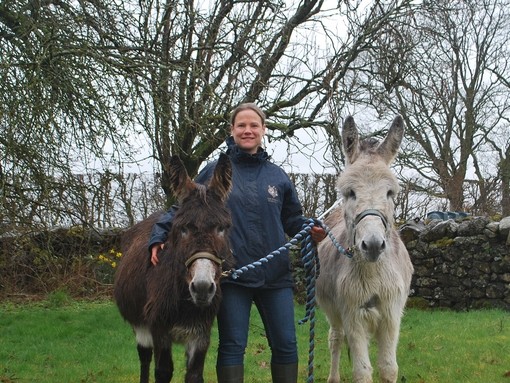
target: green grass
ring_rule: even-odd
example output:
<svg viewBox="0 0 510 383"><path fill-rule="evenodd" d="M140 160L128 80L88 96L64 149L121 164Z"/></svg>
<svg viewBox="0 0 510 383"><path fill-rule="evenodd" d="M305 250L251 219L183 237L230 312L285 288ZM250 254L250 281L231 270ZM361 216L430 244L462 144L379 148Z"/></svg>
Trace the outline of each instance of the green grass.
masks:
<svg viewBox="0 0 510 383"><path fill-rule="evenodd" d="M133 382L138 381L138 363L134 339L130 328L120 317L112 302L92 302L70 301L61 297L50 297L47 301L21 305L5 302L0 305L0 383L77 383L104 382L110 383ZM510 313L496 310L461 313L446 311L424 311L409 309L403 319L398 354L400 368L399 382L431 383L436 382L490 383L510 382ZM270 383L269 351L260 319L254 307L252 317L249 341L250 345L246 355L246 383ZM317 313L315 344L315 365L314 376L316 382L326 382L329 366L329 353L327 347L327 323L319 309ZM300 381L306 381L308 357L309 323L297 327L300 352ZM207 358L205 380L209 383L216 382L214 369L217 339L217 334L214 330L211 348ZM176 365L176 375L174 381L182 383L184 366L182 346L174 350ZM351 382L351 366L345 351L341 371L344 382ZM296 321L304 316L303 306L297 305Z"/></svg>

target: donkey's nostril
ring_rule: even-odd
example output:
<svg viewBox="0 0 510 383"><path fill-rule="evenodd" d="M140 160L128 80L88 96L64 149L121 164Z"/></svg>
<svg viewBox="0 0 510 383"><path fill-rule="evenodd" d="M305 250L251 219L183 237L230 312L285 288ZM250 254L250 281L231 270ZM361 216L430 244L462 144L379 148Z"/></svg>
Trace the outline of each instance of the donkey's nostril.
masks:
<svg viewBox="0 0 510 383"><path fill-rule="evenodd" d="M214 294L216 289L215 284L210 282L200 281L196 283L191 281L190 288L191 293L196 294Z"/></svg>

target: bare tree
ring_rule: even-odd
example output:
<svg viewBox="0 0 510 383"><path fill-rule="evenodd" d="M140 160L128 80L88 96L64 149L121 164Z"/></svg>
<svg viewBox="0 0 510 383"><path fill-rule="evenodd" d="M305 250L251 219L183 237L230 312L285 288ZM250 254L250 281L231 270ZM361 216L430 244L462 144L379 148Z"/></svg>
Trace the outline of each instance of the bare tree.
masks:
<svg viewBox="0 0 510 383"><path fill-rule="evenodd" d="M291 173L290 177L297 191L304 210L304 215L308 217L317 217L321 215L337 201L338 195L336 185L337 176L332 174L315 175L311 174L301 174Z"/></svg>
<svg viewBox="0 0 510 383"><path fill-rule="evenodd" d="M129 154L133 135L147 136L151 146L145 150L161 164L163 188L167 191L166 165L171 155L178 154L183 159L190 174L195 174L202 162L217 150L229 134L228 114L241 102L255 101L265 110L269 118L270 140L292 140L298 130L324 129L334 135L337 129L327 114L333 96L341 100L345 94L341 82L359 54L371 49L382 28L396 22L411 6L413 0L393 0L382 6L379 0L367 6L361 1L340 2L328 10L322 0L304 0L288 6L283 1L265 2L250 0L219 0L205 4L192 1L158 0L154 1L48 0L34 2L28 1L0 3L0 128L0 156L4 213L12 203L18 212L33 209L30 220L42 211L52 212L57 198L68 198L61 201L62 214L72 216L72 211L65 212L67 200L70 208L80 201L81 206L89 206L86 196L97 190L96 200L102 197L100 185L82 185L72 172L87 173L91 162L99 161L101 167L118 166Z"/></svg>
<svg viewBox="0 0 510 383"><path fill-rule="evenodd" d="M150 97L154 105L148 105L146 116L154 112L154 120L142 123L153 142L154 154L164 169L170 154L179 154L184 160L189 172L194 175L199 167L223 142L229 134L228 114L241 102L255 101L264 109L269 118L270 140L291 140L297 130L323 128L329 131L337 131L326 114L332 94L343 94L340 83L358 54L369 48L383 26L394 21L393 17L409 7L410 1L395 1L383 11L376 5L365 9L357 2L339 3L338 9L324 9L324 1L305 0L287 7L284 2L236 1L218 0L207 9L198 7L192 2L185 3L167 0L161 10L146 8L139 26L139 35L144 37L143 45L152 47L145 52L145 62L155 64L148 67ZM348 38L342 37L325 22L325 17L334 20L335 27L339 20L353 21L346 25Z"/></svg>
<svg viewBox="0 0 510 383"><path fill-rule="evenodd" d="M510 216L510 134L507 133L510 131L510 116L506 115L501 117L504 121L501 125L499 131L496 131L488 141L492 148L497 154L497 159L498 177L501 181L500 185L501 195L501 204L503 216ZM510 97L510 83L509 76L504 74L510 72L510 61L506 60L501 62L499 67L493 73L499 81L503 84L506 89L504 94L507 98ZM507 44L503 55L508 58L510 55L510 48Z"/></svg>
<svg viewBox="0 0 510 383"><path fill-rule="evenodd" d="M120 157L120 152L129 149L121 143L126 141L126 126L133 126L133 103L128 95L132 86L125 79L125 70L120 77L117 63L119 50L114 43L122 34L128 36L129 19L123 22L124 15L116 14L112 8L107 13L102 2L7 1L0 4L0 112L0 145L2 221L18 226L41 223L53 224L64 215L76 218L75 213L68 209L79 197L83 186L73 172L87 171L88 166L95 161L105 164ZM96 29L97 24L110 33ZM91 192L96 185L86 185Z"/></svg>
<svg viewBox="0 0 510 383"><path fill-rule="evenodd" d="M407 132L405 155L400 157L400 162L413 171L411 178L421 177L417 188L431 190L434 194L445 197L449 202L449 209L456 211L467 209L480 210L475 204L489 201L489 193L498 172L494 167L480 167L482 153L488 154L488 139L495 134L510 134L501 130L510 110L508 91L503 89L503 84L494 73L508 78L509 3L505 0L488 0L480 1L465 0L452 2L426 2L420 11L407 16L398 28L391 26L382 33L378 42L380 48L369 52L364 58L373 64L369 72L360 73L358 77L364 84L370 95L369 102L376 107L380 115L389 112L402 114L406 122ZM483 198L466 202L465 182L469 180L477 186ZM489 158L496 163L493 151Z"/></svg>

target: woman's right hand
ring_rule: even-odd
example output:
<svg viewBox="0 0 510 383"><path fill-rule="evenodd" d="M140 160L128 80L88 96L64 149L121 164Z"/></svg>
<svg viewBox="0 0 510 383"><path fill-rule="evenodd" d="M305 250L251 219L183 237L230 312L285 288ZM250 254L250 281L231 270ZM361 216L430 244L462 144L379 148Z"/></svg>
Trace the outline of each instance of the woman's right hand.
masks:
<svg viewBox="0 0 510 383"><path fill-rule="evenodd" d="M151 263L155 266L159 263L158 252L163 249L164 245L164 243L160 243L158 244L154 244L151 248Z"/></svg>

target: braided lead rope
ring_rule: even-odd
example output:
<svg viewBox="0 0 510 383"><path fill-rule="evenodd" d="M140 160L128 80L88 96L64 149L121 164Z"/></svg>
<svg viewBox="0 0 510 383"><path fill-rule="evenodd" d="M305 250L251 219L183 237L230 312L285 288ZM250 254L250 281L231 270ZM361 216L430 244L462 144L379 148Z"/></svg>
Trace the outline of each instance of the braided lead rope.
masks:
<svg viewBox="0 0 510 383"><path fill-rule="evenodd" d="M309 338L308 375L307 383L314 383L314 357L315 343L314 339L315 331L315 323L316 319L315 314L316 310L315 287L316 281L320 274L320 264L318 256L316 243L312 239L310 233L302 240L301 249L302 258L305 270L306 280L306 298L305 317L298 322L300 325L306 323L306 321L310 321ZM340 245L327 226L319 220L310 220L312 226L317 225L321 226L326 232L332 241L338 252L347 256L348 258L352 258L353 255L350 249L346 249Z"/></svg>
<svg viewBox="0 0 510 383"><path fill-rule="evenodd" d="M320 267L319 260L317 256L317 249L316 245L312 240L311 235L307 235L302 241L301 246L301 252L302 260L305 271L305 275L307 290L305 312L305 317L299 321L299 325L305 323L313 315L313 311L315 307L315 282L319 275Z"/></svg>
<svg viewBox="0 0 510 383"><path fill-rule="evenodd" d="M348 258L352 258L353 256L352 250L349 246L347 249L342 246L336 239L329 228L324 223L320 222L320 224L326 232L329 237L339 253L344 255L348 257Z"/></svg>
<svg viewBox="0 0 510 383"><path fill-rule="evenodd" d="M312 239L310 233L302 240L301 249L302 260L305 269L307 292L306 297L305 317L297 323L301 325L309 321L310 325L309 334L308 374L307 383L314 383L314 357L315 343L314 339L315 333L315 311L316 307L315 292L315 284L320 272L320 267L319 260L317 256L317 248L315 243ZM312 221L313 224L317 224L317 222Z"/></svg>
<svg viewBox="0 0 510 383"><path fill-rule="evenodd" d="M308 376L307 383L314 383L314 353L315 345L314 341L315 331L315 312L316 308L315 291L315 284L320 272L320 266L316 245L311 238L310 231L313 226L317 225L322 226L340 254L345 254L348 258L352 258L352 253L350 249L346 249L340 245L327 226L318 220L309 219L303 226L303 229L291 239L288 243L259 260L235 270L230 273L230 277L235 280L243 273L249 270L259 266L285 251L288 251L291 246L296 245L298 241L301 241L301 253L306 275L306 285L307 297L305 309L305 317L297 323L301 325L310 320L309 343Z"/></svg>
<svg viewBox="0 0 510 383"><path fill-rule="evenodd" d="M269 262L275 256L287 251L287 253L291 246L295 245L304 238L315 224L312 219L312 222L304 225L303 229L298 233L288 242L283 246L257 261L251 263L231 272L231 278L235 280L242 274L250 269L260 266L264 263Z"/></svg>
<svg viewBox="0 0 510 383"><path fill-rule="evenodd" d="M249 270L262 265L281 253L289 250L290 247L295 245L307 235L313 226L318 225L324 228L324 229L339 253L346 255L348 258L352 258L353 255L350 248L346 249L340 245L327 226L322 222L317 220L309 219L306 224L303 225L303 229L292 238L288 243L264 257L258 260L242 267L236 270L232 270L228 273L233 280L237 279L240 275Z"/></svg>

